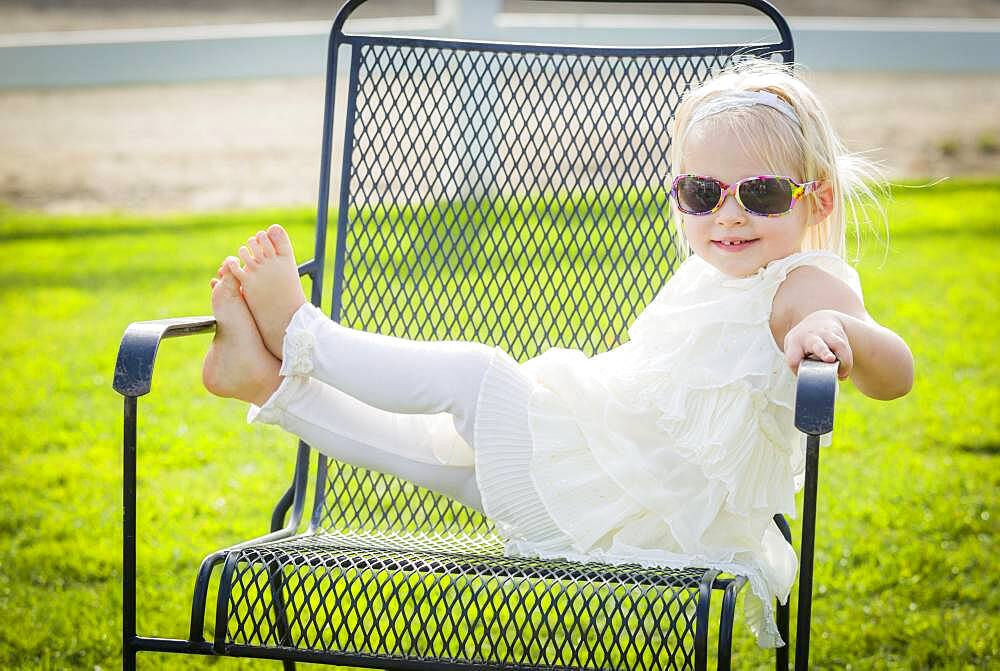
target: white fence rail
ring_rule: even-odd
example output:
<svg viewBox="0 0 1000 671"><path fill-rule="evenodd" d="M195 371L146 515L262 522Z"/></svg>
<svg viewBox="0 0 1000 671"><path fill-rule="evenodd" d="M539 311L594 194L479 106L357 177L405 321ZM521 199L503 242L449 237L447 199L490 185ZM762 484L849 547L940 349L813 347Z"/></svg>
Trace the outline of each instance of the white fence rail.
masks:
<svg viewBox="0 0 1000 671"><path fill-rule="evenodd" d="M331 21L44 33L0 34L0 88L77 86L321 75L324 71L326 44ZM462 36L474 39L594 44L651 45L761 41L774 39L777 33L767 19L754 17L579 14L517 14L500 12L500 0L438 0L434 16L350 20L348 32L404 34L418 36ZM813 70L967 72L1000 72L1000 19L894 19L794 17L789 19L798 61Z"/></svg>

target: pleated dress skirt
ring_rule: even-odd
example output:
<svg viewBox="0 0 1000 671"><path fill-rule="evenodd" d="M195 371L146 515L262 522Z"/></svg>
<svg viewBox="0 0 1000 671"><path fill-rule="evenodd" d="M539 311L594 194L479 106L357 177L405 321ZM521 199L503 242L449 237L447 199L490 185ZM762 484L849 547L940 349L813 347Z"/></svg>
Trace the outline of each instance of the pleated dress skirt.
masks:
<svg viewBox="0 0 1000 671"><path fill-rule="evenodd" d="M529 419L531 398L540 385L508 354L497 346L482 382L477 402L474 429L474 443L476 475L484 511L494 522L498 532L505 538L507 554L518 556L538 556L528 548L558 550L569 546L573 542L552 520L537 490L531 471L533 440Z"/></svg>

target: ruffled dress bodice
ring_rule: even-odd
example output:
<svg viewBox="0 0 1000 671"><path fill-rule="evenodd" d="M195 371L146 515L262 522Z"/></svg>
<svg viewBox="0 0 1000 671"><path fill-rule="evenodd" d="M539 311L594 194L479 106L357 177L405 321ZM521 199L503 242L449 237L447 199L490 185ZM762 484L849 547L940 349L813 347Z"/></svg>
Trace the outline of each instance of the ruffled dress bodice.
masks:
<svg viewBox="0 0 1000 671"><path fill-rule="evenodd" d="M591 358L575 349L552 348L518 366L534 382L527 405L531 442L527 473L553 530L549 535L525 532L511 512L492 505L501 496L481 480L485 511L506 520L508 554L678 567L710 567L747 576L753 593L745 600L746 617L762 648L782 645L771 610L774 597L786 601L797 570L796 555L772 522L775 513L796 517L795 494L804 480L804 437L793 426L795 380L769 330L771 307L777 288L794 267L813 264L862 293L856 271L831 252L810 251L776 260L745 279L729 277L695 255L686 260L631 325L627 343ZM491 473L491 451L477 445L476 464ZM490 443L490 428L486 426L481 440ZM490 405L488 389L479 403Z"/></svg>

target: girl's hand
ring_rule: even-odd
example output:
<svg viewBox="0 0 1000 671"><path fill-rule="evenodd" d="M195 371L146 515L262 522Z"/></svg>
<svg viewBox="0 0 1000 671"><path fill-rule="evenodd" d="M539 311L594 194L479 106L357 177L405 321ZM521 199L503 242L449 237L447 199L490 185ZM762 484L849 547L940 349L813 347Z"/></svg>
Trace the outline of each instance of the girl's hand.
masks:
<svg viewBox="0 0 1000 671"><path fill-rule="evenodd" d="M838 378L843 380L848 378L853 367L853 355L843 322L835 310L820 310L810 314L788 331L784 341L785 361L796 375L801 361L808 356L826 362L832 362L839 359Z"/></svg>

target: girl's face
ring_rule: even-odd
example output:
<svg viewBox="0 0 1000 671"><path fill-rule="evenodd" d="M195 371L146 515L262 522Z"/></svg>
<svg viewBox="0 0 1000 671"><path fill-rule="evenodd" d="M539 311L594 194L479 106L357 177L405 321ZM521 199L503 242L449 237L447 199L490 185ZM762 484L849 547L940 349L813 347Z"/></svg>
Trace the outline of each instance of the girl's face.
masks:
<svg viewBox="0 0 1000 671"><path fill-rule="evenodd" d="M798 201L788 213L775 217L751 215L740 206L733 195L728 195L719 210L705 215L683 214L683 225L688 244L698 256L725 274L735 277L748 277L772 261L800 251L809 225L809 200ZM683 172L714 177L730 185L740 179L765 174L775 174L789 177L799 183L805 176L794 174L789 166L780 166L780 172L773 172L759 158L749 155L731 128L703 124L692 130L685 149ZM725 242L743 241L735 246Z"/></svg>

